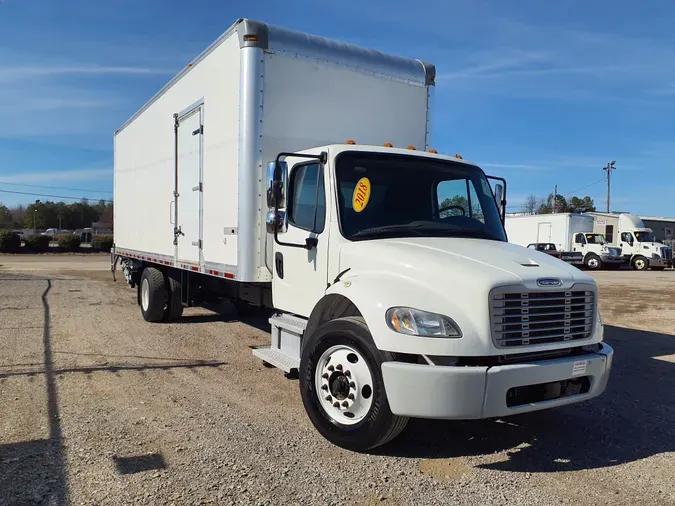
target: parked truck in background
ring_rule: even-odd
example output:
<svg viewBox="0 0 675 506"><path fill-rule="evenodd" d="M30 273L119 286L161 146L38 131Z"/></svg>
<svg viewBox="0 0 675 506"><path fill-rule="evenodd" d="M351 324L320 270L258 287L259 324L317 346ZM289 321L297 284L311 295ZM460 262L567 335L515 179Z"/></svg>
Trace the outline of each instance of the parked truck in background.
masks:
<svg viewBox="0 0 675 506"><path fill-rule="evenodd" d="M580 253L583 259L581 264L592 270L603 268L618 267L623 261L620 249L609 245L602 234L593 233L594 222L593 217L585 214L565 213L548 214L507 216L505 223L508 239L511 243L527 246L532 243L553 243L559 251Z"/></svg>
<svg viewBox="0 0 675 506"><path fill-rule="evenodd" d="M623 254L624 262L638 270L645 270L649 268L653 270L662 270L673 265L673 253L671 248L656 241L651 229L647 228L639 217L628 213L621 213L618 218L618 233L615 237L615 244L620 247Z"/></svg>
<svg viewBox="0 0 675 506"><path fill-rule="evenodd" d="M178 321L185 307L230 298L240 309L248 305L271 308L271 347L253 350L256 356L290 374L297 374L304 408L316 429L333 444L361 452L388 442L403 430L409 417L463 419L499 417L575 403L595 397L605 391L614 351L604 342L595 282L581 271L543 253L507 243L503 223L506 181L487 177L479 167L456 156L438 155L429 145L429 108L435 77L435 66L248 20L240 20L154 96L114 134L115 245L112 251L113 271L119 261L128 284L136 289L141 312L147 322Z"/></svg>

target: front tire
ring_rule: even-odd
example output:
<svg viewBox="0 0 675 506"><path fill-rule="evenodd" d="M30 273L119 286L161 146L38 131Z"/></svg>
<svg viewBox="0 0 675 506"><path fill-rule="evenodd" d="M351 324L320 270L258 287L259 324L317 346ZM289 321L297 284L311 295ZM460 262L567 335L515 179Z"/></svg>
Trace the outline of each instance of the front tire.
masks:
<svg viewBox="0 0 675 506"><path fill-rule="evenodd" d="M315 428L331 443L352 451L365 451L385 444L396 437L407 426L408 418L395 415L391 412L384 387L381 366L384 361L392 359L391 355L376 348L364 319L360 317L344 317L322 324L303 344L299 373L301 395L305 409Z"/></svg>
<svg viewBox="0 0 675 506"><path fill-rule="evenodd" d="M593 270L597 270L601 268L602 266L602 262L600 258L596 255L594 254L588 254L585 260L585 264L588 269Z"/></svg>
<svg viewBox="0 0 675 506"><path fill-rule="evenodd" d="M645 257L639 256L633 260L633 267L635 270L642 271L647 270L649 266L649 262L648 261Z"/></svg>
<svg viewBox="0 0 675 506"><path fill-rule="evenodd" d="M163 273L156 268L148 267L143 270L140 283L140 293L141 311L144 319L149 322L158 322L163 319L165 308L167 304L167 290Z"/></svg>

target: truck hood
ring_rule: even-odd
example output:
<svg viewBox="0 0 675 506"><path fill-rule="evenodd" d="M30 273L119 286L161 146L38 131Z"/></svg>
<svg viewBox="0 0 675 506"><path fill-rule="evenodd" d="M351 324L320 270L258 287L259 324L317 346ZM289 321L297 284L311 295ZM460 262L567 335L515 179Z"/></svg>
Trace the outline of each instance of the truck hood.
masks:
<svg viewBox="0 0 675 506"><path fill-rule="evenodd" d="M558 278L565 284L577 282L595 283L591 278L575 267L544 253L505 242L463 238L406 238L351 242L342 249L340 259L340 271L349 268L356 270L386 270L432 284L449 281L454 285L466 283L475 288L481 288L487 291L496 286L522 284L536 290L538 278Z"/></svg>
<svg viewBox="0 0 675 506"><path fill-rule="evenodd" d="M342 279L367 294L360 304L373 307L363 315L378 336L387 334L381 312L384 308L400 306L410 307L448 316L458 324L464 335L463 339L454 340L422 339L411 341L408 336L390 333L385 349L442 355L475 356L522 352L519 346L508 350L493 346L490 325L490 293L495 287L506 286L522 287L524 291L548 291L568 290L577 283L583 283L585 287L596 287L595 282L577 268L547 254L505 242L463 238L403 238L353 242L345 244L340 253L340 271L348 270ZM561 286L541 287L536 281L543 278L554 278L562 281ZM531 346L527 350L559 348L566 347L569 343L562 342L557 344Z"/></svg>

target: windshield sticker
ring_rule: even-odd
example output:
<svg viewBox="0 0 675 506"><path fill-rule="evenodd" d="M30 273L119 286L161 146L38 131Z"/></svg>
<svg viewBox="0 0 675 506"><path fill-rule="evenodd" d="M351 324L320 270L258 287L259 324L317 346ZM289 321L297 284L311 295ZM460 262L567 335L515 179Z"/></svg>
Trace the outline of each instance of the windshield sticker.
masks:
<svg viewBox="0 0 675 506"><path fill-rule="evenodd" d="M358 182L355 187L352 200L353 207L354 211L359 212L363 211L367 205L370 197L371 189L371 185L369 179L366 177L362 177Z"/></svg>

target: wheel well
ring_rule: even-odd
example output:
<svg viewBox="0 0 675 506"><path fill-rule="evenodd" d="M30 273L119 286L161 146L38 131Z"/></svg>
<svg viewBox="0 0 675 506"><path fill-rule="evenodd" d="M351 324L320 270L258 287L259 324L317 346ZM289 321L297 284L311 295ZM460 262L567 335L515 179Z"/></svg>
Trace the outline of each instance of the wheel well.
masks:
<svg viewBox="0 0 675 506"><path fill-rule="evenodd" d="M311 314L305 331L305 335L310 335L325 322L342 317L353 316L363 316L351 300L339 294L330 294L321 299L314 308Z"/></svg>

